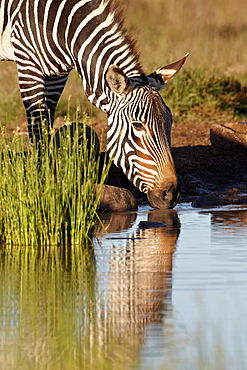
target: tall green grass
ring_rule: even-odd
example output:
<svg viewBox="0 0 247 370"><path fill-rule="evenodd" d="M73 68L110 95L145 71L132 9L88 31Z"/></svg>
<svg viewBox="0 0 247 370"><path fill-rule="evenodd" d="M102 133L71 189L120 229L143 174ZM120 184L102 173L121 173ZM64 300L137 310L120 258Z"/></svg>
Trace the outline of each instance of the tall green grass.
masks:
<svg viewBox="0 0 247 370"><path fill-rule="evenodd" d="M43 145L40 151L35 144L26 151L24 143L17 134L7 140L2 130L0 145L1 156L0 175L0 237L2 242L9 245L47 246L60 245L80 245L87 239L91 239L97 218L97 211L100 200L100 192L96 194L94 190L94 184L98 183L99 169L99 159L95 159L94 138L86 138L86 126L83 126L82 131L76 130L72 139L69 130L65 130L65 134L61 136L60 148L58 149L54 139L49 140L48 134L44 133ZM107 174L107 168L105 165L99 183L103 183ZM79 135L83 139L79 142ZM88 152L88 147L92 148Z"/></svg>

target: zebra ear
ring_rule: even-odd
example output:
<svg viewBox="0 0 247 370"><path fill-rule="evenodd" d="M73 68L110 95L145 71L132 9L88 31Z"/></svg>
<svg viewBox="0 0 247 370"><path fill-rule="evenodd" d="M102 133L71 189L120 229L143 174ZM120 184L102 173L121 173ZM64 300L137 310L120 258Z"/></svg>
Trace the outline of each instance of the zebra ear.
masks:
<svg viewBox="0 0 247 370"><path fill-rule="evenodd" d="M174 76L181 68L189 55L189 53L188 53L181 59L173 63L156 70L155 72L147 76L148 82L151 86L152 86L158 91L163 89L170 79L172 79Z"/></svg>
<svg viewBox="0 0 247 370"><path fill-rule="evenodd" d="M131 83L129 79L122 70L118 66L114 65L110 65L106 73L106 80L110 88L115 94L120 95L126 95L131 89Z"/></svg>

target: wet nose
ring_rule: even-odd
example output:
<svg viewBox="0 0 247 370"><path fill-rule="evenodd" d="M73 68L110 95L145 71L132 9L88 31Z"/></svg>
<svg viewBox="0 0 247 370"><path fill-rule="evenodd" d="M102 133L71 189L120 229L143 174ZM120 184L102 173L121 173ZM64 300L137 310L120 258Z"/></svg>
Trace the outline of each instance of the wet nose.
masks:
<svg viewBox="0 0 247 370"><path fill-rule="evenodd" d="M180 195L180 189L178 184L171 183L167 183L164 187L150 190L147 195L148 199L149 202L152 207L160 209L164 209L173 208L177 203L178 199Z"/></svg>

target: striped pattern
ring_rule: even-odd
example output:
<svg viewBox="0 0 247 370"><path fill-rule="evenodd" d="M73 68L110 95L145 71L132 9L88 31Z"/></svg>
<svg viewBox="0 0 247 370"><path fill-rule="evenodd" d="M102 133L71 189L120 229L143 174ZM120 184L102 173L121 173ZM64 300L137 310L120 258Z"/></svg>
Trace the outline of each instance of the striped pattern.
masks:
<svg viewBox="0 0 247 370"><path fill-rule="evenodd" d="M87 0L2 0L0 13L3 18L3 22L0 26L0 59L14 59L17 64L21 95L27 113L29 134L31 139L35 136L38 142L42 137L41 117L49 130L53 123L56 106L71 69L76 69L81 77L84 89L88 98L93 104L107 113L109 126L108 137L108 150L116 165L123 169L130 180L143 192L148 192L157 187L163 186L165 168L167 164L174 169L169 147L169 135L171 124L171 115L157 91L156 86L150 86L151 79L144 75L136 52L134 43L122 26L122 20L116 9L115 1ZM124 76L128 76L130 89L126 95L116 94L106 81L106 75L110 65L118 66L123 72ZM7 40L4 45L3 40Z"/></svg>
<svg viewBox="0 0 247 370"><path fill-rule="evenodd" d="M110 156L114 158L114 163L123 170L131 182L143 192L147 193L151 189L156 186L160 186L159 182L163 175L163 171L166 165L173 163L169 149L169 140L165 132L165 122L168 133L172 123L172 119L170 111L165 105L156 92L149 86L145 87L133 90L127 97L122 99L122 104L116 104L108 119L109 129L107 134L108 142L108 151ZM114 119L117 114L120 124Z"/></svg>
<svg viewBox="0 0 247 370"><path fill-rule="evenodd" d="M59 1L50 0L46 1L38 0L4 0L1 5L5 11L6 22L10 22L12 31L11 40L14 48L15 58L18 68L18 73L22 98L27 112L30 136L32 137L32 129L39 140L39 128L40 114L52 124L57 103L67 79L70 69L75 68L82 78L84 88L90 101L98 107L106 111L108 101L106 97L104 75L108 66L113 63L125 68L126 72L131 71L131 74L139 74L137 56L133 53L130 41L115 21L116 14L111 11L110 3L99 1L79 1L75 0Z"/></svg>

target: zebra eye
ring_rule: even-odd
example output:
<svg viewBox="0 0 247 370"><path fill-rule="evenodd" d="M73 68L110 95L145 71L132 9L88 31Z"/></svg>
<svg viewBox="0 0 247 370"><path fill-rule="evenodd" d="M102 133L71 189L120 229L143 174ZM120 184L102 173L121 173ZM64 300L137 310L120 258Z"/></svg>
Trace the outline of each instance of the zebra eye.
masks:
<svg viewBox="0 0 247 370"><path fill-rule="evenodd" d="M145 128L142 122L140 121L133 121L131 122L135 129L140 130L144 130Z"/></svg>

